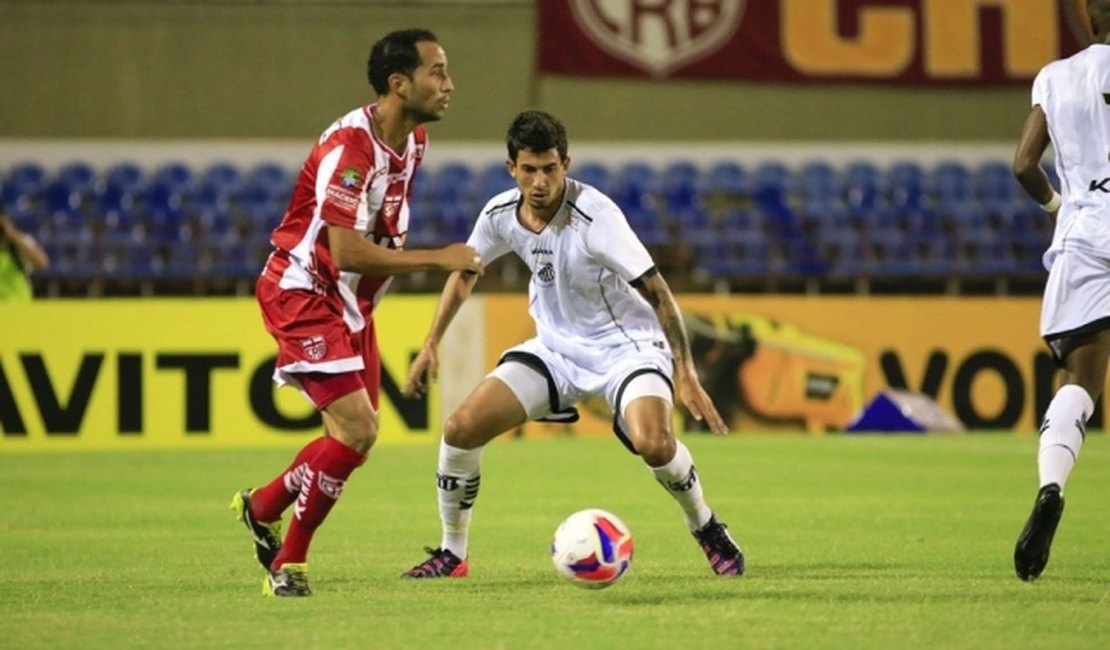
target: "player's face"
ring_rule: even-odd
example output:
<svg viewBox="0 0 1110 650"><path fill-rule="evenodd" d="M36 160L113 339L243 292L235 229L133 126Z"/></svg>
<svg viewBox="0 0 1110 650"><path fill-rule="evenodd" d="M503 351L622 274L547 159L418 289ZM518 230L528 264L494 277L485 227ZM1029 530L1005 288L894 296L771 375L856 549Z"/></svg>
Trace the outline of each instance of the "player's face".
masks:
<svg viewBox="0 0 1110 650"><path fill-rule="evenodd" d="M562 200L569 160L561 158L557 150L553 148L543 152L534 152L523 148L518 152L516 161L508 160L508 168L529 207L542 212L557 208Z"/></svg>
<svg viewBox="0 0 1110 650"><path fill-rule="evenodd" d="M422 63L413 73L412 79L406 84L408 92L405 98L405 112L419 123L441 120L448 106L451 93L454 88L453 83L447 72L447 59L443 48L437 43L429 41L422 41L417 44Z"/></svg>

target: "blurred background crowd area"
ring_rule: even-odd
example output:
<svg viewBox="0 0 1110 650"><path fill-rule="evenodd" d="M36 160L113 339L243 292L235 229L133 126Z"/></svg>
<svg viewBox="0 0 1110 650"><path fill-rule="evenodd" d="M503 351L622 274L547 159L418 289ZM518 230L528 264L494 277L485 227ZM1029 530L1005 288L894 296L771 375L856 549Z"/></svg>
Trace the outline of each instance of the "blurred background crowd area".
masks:
<svg viewBox="0 0 1110 650"><path fill-rule="evenodd" d="M283 212L299 162L331 119L374 99L364 74L370 44L392 29L417 26L433 29L446 51L455 88L445 120L429 125L430 152L416 182L408 247L424 247L464 239L484 200L511 182L500 160L505 127L525 107L550 111L567 123L573 175L613 195L674 286L684 291L730 292L1036 294L1044 284L1040 256L1050 239L1050 223L1011 180L1008 161L1029 109L1030 81L1041 65L1074 49L1077 0L1044 1L792 0L641 3L630 0L164 0L0 0L0 200L16 224L44 245L54 264L32 277L37 296L188 295L249 294L269 248L267 236ZM528 272L507 255L482 280L486 290L522 290ZM429 273L398 279L398 290L438 291L443 277ZM236 155L236 142L253 152L259 143L279 143L295 156ZM477 157L446 154L452 146L480 143L500 152ZM229 156L176 156L217 142ZM638 156L605 156L610 146L638 145ZM599 36L574 20L594 12L593 28L616 30ZM156 158L127 154L157 142ZM715 147L713 157L683 155L699 146ZM78 152L72 156L38 155L40 150Z"/></svg>
<svg viewBox="0 0 1110 650"><path fill-rule="evenodd" d="M667 163L574 161L571 175L602 190L618 203L672 285L682 290L832 293L1037 293L1044 282L1040 257L1052 235L1047 216L1021 191L1006 164L994 160L971 164L949 159L930 164L902 160L886 164L862 160L840 163L813 161L792 165L772 160L747 164L727 159L705 163L675 158ZM50 255L52 266L33 277L37 294L45 296L182 295L248 294L271 248L268 237L284 213L296 171L274 162L242 166L225 162L196 167L172 162L148 170L133 162L120 162L103 169L75 161L51 169L25 161L0 172L0 202L17 227L33 236ZM408 248L426 248L466 239L485 200L513 185L503 163L470 164L454 161L419 171L412 200ZM496 263L482 284L486 289L523 290L529 279L528 271L514 258ZM400 290L437 291L443 278L436 274L423 274L400 280Z"/></svg>

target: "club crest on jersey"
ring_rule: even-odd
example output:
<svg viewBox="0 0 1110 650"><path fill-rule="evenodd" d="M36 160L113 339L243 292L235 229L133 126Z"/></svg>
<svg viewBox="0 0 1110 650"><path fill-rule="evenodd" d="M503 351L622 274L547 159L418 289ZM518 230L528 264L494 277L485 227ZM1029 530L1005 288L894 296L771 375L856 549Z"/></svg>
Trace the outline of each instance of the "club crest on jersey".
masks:
<svg viewBox="0 0 1110 650"><path fill-rule="evenodd" d="M542 285L549 286L554 283L555 277L555 271L552 263L548 261L544 261L536 273L536 276Z"/></svg>
<svg viewBox="0 0 1110 650"><path fill-rule="evenodd" d="M323 358L327 351L327 346L326 342L322 336L314 336L303 340L302 345L304 351L307 358L313 361L317 361Z"/></svg>
<svg viewBox="0 0 1110 650"><path fill-rule="evenodd" d="M357 169L353 168L346 168L340 175L340 184L345 188L353 188L359 186L361 179L361 175Z"/></svg>

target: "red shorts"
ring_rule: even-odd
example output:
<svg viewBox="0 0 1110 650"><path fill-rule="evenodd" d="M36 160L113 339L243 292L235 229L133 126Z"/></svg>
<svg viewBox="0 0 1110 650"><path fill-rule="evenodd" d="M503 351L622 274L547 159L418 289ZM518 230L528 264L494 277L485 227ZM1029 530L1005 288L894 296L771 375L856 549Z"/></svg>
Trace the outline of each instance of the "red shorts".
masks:
<svg viewBox="0 0 1110 650"><path fill-rule="evenodd" d="M380 359L372 318L365 318L367 326L358 332L351 332L344 320L342 303L338 299L298 290L286 291L267 278L261 277L256 291L265 327L278 343L278 353L275 364L274 380L280 385L295 384L320 411L336 399L361 388L367 391L374 409L378 410L380 385ZM341 380L326 377L350 374L352 378Z"/></svg>

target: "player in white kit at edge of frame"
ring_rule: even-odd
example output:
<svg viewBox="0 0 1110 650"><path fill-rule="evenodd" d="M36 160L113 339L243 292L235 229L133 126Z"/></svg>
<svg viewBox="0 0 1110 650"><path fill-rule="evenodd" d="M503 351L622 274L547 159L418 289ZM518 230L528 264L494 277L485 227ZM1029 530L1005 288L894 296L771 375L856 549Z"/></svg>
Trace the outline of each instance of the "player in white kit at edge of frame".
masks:
<svg viewBox="0 0 1110 650"><path fill-rule="evenodd" d="M1064 486L1076 462L1086 434L1086 425L1105 386L1110 355L1110 0L1088 0L1087 5L1093 36L1092 45L1070 57L1047 64L1036 77L1032 91L1032 109L1025 123L1014 161L1014 173L1025 190L1056 221L1053 239L1043 258L1049 273L1043 300L1040 332L1063 371L1062 384L1048 406L1041 426L1037 461L1040 487L1032 511L1015 545L1014 564L1018 577L1029 582L1039 577L1048 563L1050 548L1064 508ZM1054 191L1039 164L1050 142L1055 150L1055 163L1062 193Z"/></svg>

